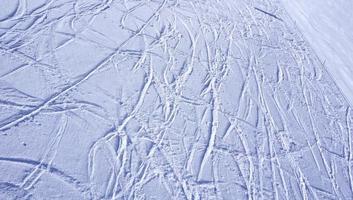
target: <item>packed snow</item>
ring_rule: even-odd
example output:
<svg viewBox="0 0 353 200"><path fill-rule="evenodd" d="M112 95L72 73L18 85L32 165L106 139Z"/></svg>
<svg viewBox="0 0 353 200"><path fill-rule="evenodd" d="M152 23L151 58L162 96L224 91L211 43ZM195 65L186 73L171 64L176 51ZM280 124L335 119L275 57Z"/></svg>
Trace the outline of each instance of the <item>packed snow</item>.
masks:
<svg viewBox="0 0 353 200"><path fill-rule="evenodd" d="M0 200L31 199L62 199L66 200L131 199L184 199L188 200L239 199L353 199L353 111L351 106L353 101L353 47L351 13L353 6L349 1L230 0L0 0Z"/></svg>
<svg viewBox="0 0 353 200"><path fill-rule="evenodd" d="M353 11L353 1L341 0L317 0L313 1L301 0L283 0L283 4L290 15L294 19L297 26L315 51L315 53L320 59L327 69L350 103L350 105L353 105Z"/></svg>

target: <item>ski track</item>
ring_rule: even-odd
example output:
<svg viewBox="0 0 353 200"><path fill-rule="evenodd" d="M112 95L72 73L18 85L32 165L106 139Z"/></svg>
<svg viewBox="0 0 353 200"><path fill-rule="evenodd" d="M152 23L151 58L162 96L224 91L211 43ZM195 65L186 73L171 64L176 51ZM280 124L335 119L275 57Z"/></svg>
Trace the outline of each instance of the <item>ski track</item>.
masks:
<svg viewBox="0 0 353 200"><path fill-rule="evenodd" d="M353 111L342 93L286 12L278 0L248 0L153 0L149 1L115 0L41 0L35 1L17 0L0 9L4 14L0 14L0 199L186 199L190 200L209 199L353 199L353 193Z"/></svg>

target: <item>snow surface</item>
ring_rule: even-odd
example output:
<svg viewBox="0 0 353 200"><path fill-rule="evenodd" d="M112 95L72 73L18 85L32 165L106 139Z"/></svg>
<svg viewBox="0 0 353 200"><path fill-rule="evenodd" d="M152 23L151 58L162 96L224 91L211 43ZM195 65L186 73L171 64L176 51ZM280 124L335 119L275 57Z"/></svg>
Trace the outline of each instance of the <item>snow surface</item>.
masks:
<svg viewBox="0 0 353 200"><path fill-rule="evenodd" d="M288 12L295 21L298 27L302 32L323 63L335 80L338 85L346 96L351 105L353 105L353 24L353 1L349 0L317 0L313 1L303 0L283 0L283 4Z"/></svg>
<svg viewBox="0 0 353 200"><path fill-rule="evenodd" d="M306 11L297 3L273 0L52 0L0 0L0 199L187 199L191 200L208 199L353 199L353 111L345 97L351 97L348 50L353 47L348 36L336 35L340 41L336 45L327 35L314 33L311 29L326 29L318 18L311 21L316 25L309 25L298 18L315 14L316 10ZM333 27L337 25L336 18L327 17ZM336 50L341 42L349 47ZM342 24L341 29L350 30Z"/></svg>

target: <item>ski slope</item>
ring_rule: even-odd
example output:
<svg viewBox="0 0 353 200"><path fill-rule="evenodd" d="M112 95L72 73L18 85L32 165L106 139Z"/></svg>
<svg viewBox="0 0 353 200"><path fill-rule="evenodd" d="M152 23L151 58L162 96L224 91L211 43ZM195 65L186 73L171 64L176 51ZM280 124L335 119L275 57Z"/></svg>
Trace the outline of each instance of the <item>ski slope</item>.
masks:
<svg viewBox="0 0 353 200"><path fill-rule="evenodd" d="M323 64L325 49L318 52L315 41L309 40L294 15L288 9L289 4L276 0L98 0L2 0L0 11L0 199L149 199L186 199L190 200L213 199L351 199L353 195L353 112L342 84L350 78L338 82L339 73L332 73L343 69L330 67L331 57ZM335 52L343 59L345 55Z"/></svg>
<svg viewBox="0 0 353 200"><path fill-rule="evenodd" d="M353 105L353 26L353 12L351 11L353 7L353 1L337 0L339 1L328 0L312 1L298 0L294 1L284 0L283 4L290 15L295 21L297 26L304 36L305 36L317 55L326 67L339 87L340 87L350 103L350 105Z"/></svg>

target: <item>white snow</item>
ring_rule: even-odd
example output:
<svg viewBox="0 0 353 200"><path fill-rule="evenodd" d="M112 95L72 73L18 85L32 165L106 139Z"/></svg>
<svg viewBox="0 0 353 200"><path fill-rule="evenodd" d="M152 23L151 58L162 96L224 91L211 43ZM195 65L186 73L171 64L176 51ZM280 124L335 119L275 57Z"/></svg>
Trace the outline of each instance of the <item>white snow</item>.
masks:
<svg viewBox="0 0 353 200"><path fill-rule="evenodd" d="M71 200L94 199L186 199L190 200L213 199L351 199L353 195L353 111L347 99L352 97L350 56L353 46L350 34L351 24L339 21L341 14L348 21L350 3L338 0L324 20L331 28L325 27L323 21L316 17L323 14L324 2L314 6L305 6L304 1L249 0L32 0L0 1L0 199L67 199ZM347 9L339 11L340 5Z"/></svg>
<svg viewBox="0 0 353 200"><path fill-rule="evenodd" d="M294 0L283 0L283 4L288 12L295 21L297 26L310 44L313 49L335 80L335 81L353 106L353 11L353 1L345 0Z"/></svg>

